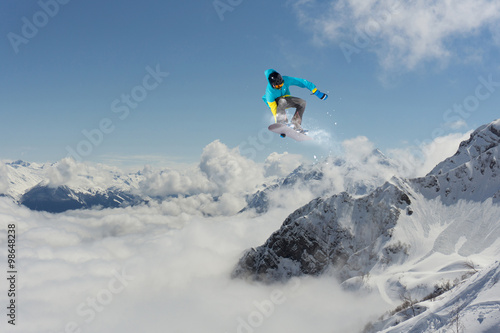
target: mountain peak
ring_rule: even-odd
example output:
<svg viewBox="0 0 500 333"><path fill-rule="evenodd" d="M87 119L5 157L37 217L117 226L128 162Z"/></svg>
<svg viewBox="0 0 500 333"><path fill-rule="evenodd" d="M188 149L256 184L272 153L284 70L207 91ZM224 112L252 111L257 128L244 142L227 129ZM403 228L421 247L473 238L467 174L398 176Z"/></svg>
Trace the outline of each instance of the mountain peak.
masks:
<svg viewBox="0 0 500 333"><path fill-rule="evenodd" d="M22 160L17 160L6 164L11 166L15 168L20 167L18 166L25 167L29 167L31 164Z"/></svg>
<svg viewBox="0 0 500 333"><path fill-rule="evenodd" d="M471 135L469 139L461 143L456 153L451 157L438 164L428 175L439 175L444 174L476 158L489 150L499 146L500 144L500 118L488 124L484 125L475 130Z"/></svg>
<svg viewBox="0 0 500 333"><path fill-rule="evenodd" d="M411 180L418 190L429 199L440 197L442 202L448 204L453 204L461 200L481 202L491 198L495 204L499 202L500 192L500 161L500 119L489 124L481 126L471 134L469 139L462 142L455 155L438 164L427 176Z"/></svg>

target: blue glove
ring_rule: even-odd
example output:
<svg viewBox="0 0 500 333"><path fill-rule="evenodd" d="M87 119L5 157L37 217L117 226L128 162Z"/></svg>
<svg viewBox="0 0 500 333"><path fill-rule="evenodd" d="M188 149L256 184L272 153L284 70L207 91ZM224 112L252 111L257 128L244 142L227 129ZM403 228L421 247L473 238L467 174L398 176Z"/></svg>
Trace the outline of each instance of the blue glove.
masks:
<svg viewBox="0 0 500 333"><path fill-rule="evenodd" d="M315 95L322 100L326 100L328 97L328 95L323 93L318 90L317 89L315 93L314 91L314 95Z"/></svg>

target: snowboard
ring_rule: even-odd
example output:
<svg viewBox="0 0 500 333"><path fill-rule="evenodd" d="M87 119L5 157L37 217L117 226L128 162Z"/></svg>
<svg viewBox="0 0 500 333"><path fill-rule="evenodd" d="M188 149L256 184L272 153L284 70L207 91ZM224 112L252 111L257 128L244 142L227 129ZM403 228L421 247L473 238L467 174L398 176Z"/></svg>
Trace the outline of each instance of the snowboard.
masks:
<svg viewBox="0 0 500 333"><path fill-rule="evenodd" d="M280 134L280 136L284 138L288 136L289 137L297 141L304 141L313 140L311 137L296 131L285 124L275 123L276 124L271 124L268 128L269 130L278 134Z"/></svg>

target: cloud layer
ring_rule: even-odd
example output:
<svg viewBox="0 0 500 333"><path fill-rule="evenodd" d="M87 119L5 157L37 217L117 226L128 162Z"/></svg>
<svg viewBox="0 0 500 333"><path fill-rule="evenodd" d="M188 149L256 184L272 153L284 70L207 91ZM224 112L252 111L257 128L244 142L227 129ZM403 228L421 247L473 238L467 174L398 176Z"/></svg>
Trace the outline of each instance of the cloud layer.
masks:
<svg viewBox="0 0 500 333"><path fill-rule="evenodd" d="M264 286L230 278L231 271L244 250L263 243L281 224L297 203L309 199L314 191L293 189L280 192L276 201L288 203L257 217L249 213L234 215L245 203L245 195L252 192L263 181L286 175L302 162L302 156L272 153L264 163L256 163L218 141L214 141L205 148L198 164L182 170L144 168L138 188L151 195L171 198L141 206L115 209L71 211L61 214L50 214L31 211L6 197L0 197L0 248L6 248L7 224L16 224L19 271L18 326L23 332L50 333L70 331L95 332L135 332L142 329L151 332L252 332L301 331L330 332L333 326L340 332L360 331L363 325L382 309L388 307L376 293L362 296L344 293L331 277L298 279L284 285ZM110 167L88 165L65 159L44 169L53 184L80 184L82 180L105 185L116 180L116 170ZM371 162L374 145L364 136L342 142L346 157L351 165L369 163L374 174L387 172L390 168ZM413 174L435 159L444 160L444 148L456 150L460 136L449 137L426 146L421 164L407 163ZM327 179L338 191L344 187L343 179L336 169L323 167ZM0 303L7 304L6 293L0 293ZM1 322L2 331L14 332ZM399 151L400 162L408 157ZM0 289L6 289L5 281L0 284ZM350 177L362 177L351 172ZM323 182L319 186L331 184Z"/></svg>
<svg viewBox="0 0 500 333"><path fill-rule="evenodd" d="M419 146L414 146L398 149L390 149L387 153L394 161L396 163L401 166L402 171L401 176L409 178L425 176L429 172L439 163L448 157L453 156L458 149L459 144L463 141L468 139L471 133L470 131L465 133L453 133L440 137L438 137L431 141L421 143Z"/></svg>
<svg viewBox="0 0 500 333"><path fill-rule="evenodd" d="M13 332L20 329L24 332L48 333L70 331L95 332L136 332L141 329L150 332L243 332L253 330L264 332L307 330L314 326L316 332L328 332L334 324L342 323L340 332L359 330L365 321L384 304L377 296L358 298L346 293L331 279L297 279L286 285L266 286L230 279L230 273L237 259L246 248L263 242L282 223L284 211L275 211L258 218L241 216L236 220L232 218L206 218L185 215L182 222L179 217L165 215L161 206L155 206L96 211L79 211L55 215L32 212L11 202L6 198L0 198L0 213L5 223L15 223L17 227L19 256L18 313L17 325L14 330L1 322L2 331ZM0 226L1 246L5 248L6 224ZM366 312L359 312L368 302L374 305ZM2 292L0 302L5 305L6 295Z"/></svg>

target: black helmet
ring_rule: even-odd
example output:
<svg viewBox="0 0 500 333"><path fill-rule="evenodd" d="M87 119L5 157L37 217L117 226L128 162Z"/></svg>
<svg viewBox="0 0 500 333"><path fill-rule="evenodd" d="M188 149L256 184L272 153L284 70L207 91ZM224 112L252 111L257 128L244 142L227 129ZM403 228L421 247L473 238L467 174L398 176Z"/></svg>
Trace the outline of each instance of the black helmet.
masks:
<svg viewBox="0 0 500 333"><path fill-rule="evenodd" d="M279 73L275 72L274 72L270 74L268 78L270 84L274 87L281 85L285 82L284 81L282 77Z"/></svg>

